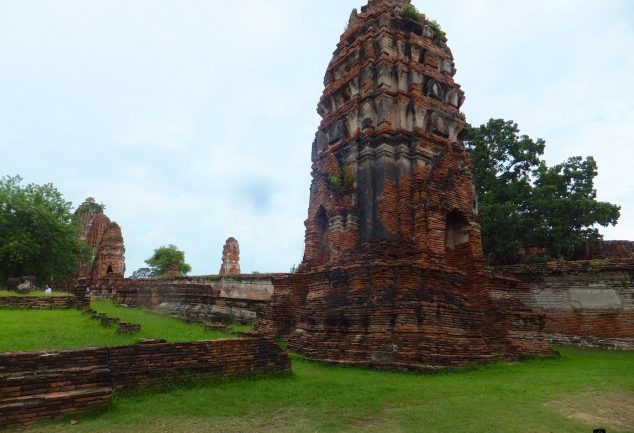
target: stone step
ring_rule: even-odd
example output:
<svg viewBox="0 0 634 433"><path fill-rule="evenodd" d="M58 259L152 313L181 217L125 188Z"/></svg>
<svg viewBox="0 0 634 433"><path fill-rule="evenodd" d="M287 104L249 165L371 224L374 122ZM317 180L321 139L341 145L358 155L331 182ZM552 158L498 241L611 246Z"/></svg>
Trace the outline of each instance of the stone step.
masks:
<svg viewBox="0 0 634 433"><path fill-rule="evenodd" d="M12 424L29 425L37 421L48 419L65 414L73 413L93 408L109 405L112 397L112 387L107 387L77 390L62 392L55 392L19 397L0 403L0 428Z"/></svg>
<svg viewBox="0 0 634 433"><path fill-rule="evenodd" d="M93 366L62 369L40 370L31 372L9 373L0 374L0 403L11 400L18 396L27 396L77 390L84 390L111 386L110 369L102 366Z"/></svg>
<svg viewBox="0 0 634 433"><path fill-rule="evenodd" d="M80 349L58 350L51 351L33 352L14 352L0 353L0 374L20 373L32 371L55 369L65 369L70 366L75 367L90 367L107 364L107 354L108 352L106 348L84 348Z"/></svg>

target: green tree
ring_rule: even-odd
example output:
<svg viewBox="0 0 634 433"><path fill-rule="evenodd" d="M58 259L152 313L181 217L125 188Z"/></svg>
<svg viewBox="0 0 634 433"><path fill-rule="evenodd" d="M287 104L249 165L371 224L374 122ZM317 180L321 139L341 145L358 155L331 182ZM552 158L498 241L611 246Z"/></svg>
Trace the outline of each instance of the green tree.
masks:
<svg viewBox="0 0 634 433"><path fill-rule="evenodd" d="M534 140L525 135L521 135L517 123L492 118L487 124L470 129L465 145L471 154L482 225L483 248L491 264L517 263L519 249L544 248L549 257L570 259L579 247L589 241L601 238L596 225L615 225L619 217L619 207L609 203L597 201L594 186L594 179L598 173L595 160L591 157L586 158L574 157L561 164L549 168L542 158L545 146L544 140Z"/></svg>
<svg viewBox="0 0 634 433"><path fill-rule="evenodd" d="M155 250L153 256L146 260L145 262L150 268L153 276L161 276L166 275L171 269L177 269L180 274L184 275L191 271L191 266L185 262L185 256L184 252L179 250L176 246L169 244L171 245L161 247Z"/></svg>
<svg viewBox="0 0 634 433"><path fill-rule="evenodd" d="M0 178L0 275L3 279L25 275L34 275L41 281L49 281L53 279L67 279L73 272L78 262L86 257L87 249L79 240L79 227L71 211L71 203L66 201L58 190L51 184L42 185L30 184L23 187L21 176L11 177L7 176Z"/></svg>
<svg viewBox="0 0 634 433"><path fill-rule="evenodd" d="M523 234L526 229L526 216L530 213L529 199L532 193L533 174L540 165L546 142L540 139L536 141L525 135L520 135L518 125L512 122L499 119L491 119L488 123L479 127L470 129L468 138L465 144L471 155L473 166L473 171L482 222L483 249L490 263L514 263L519 259L518 251L526 246Z"/></svg>
<svg viewBox="0 0 634 433"><path fill-rule="evenodd" d="M150 278L154 275L152 269L146 267L142 267L133 272L130 278L133 279L145 279Z"/></svg>
<svg viewBox="0 0 634 433"><path fill-rule="evenodd" d="M527 223L526 242L530 245L541 245L546 249L551 257L571 258L579 248L587 242L602 238L596 225L605 226L616 224L620 215L620 208L614 204L597 201L594 180L598 173L596 162L593 157L582 158L577 156L550 168L543 162L539 166L529 202L531 212L527 218Z"/></svg>

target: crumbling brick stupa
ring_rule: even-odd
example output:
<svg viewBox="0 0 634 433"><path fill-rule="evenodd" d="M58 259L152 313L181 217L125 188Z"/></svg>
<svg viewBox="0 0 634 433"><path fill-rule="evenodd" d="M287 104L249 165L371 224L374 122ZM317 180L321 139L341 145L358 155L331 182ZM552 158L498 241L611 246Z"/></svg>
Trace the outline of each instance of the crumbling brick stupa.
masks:
<svg viewBox="0 0 634 433"><path fill-rule="evenodd" d="M241 273L239 261L240 259L240 250L238 241L233 237L229 237L226 241L225 245L223 247L222 264L219 273L220 276L233 276L240 275Z"/></svg>
<svg viewBox="0 0 634 433"><path fill-rule="evenodd" d="M104 214L102 205L96 203L93 197L89 197L78 208L75 213L80 223L81 230L80 234L81 240L91 248L92 253L91 260L80 262L75 275L75 279L85 278L94 283L106 277L123 277L125 270L125 249L121 229L119 225L111 220Z"/></svg>
<svg viewBox="0 0 634 433"><path fill-rule="evenodd" d="M484 266L475 192L468 154L460 140L467 125L460 108L465 96L454 80L455 69L453 57L443 33L422 14L412 18L410 0L372 0L358 12L354 10L326 72L325 88L317 109L322 118L312 149L312 177L303 262L296 273L274 279L275 294L256 327L258 332L288 337L289 347L313 360L394 368L426 369L552 353L542 336L543 318L529 311L513 294L514 280L493 274Z"/></svg>

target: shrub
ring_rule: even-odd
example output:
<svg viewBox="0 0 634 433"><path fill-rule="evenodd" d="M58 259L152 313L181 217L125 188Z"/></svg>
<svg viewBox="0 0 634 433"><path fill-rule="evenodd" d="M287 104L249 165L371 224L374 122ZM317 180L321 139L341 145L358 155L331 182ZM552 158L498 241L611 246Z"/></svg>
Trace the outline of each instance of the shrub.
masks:
<svg viewBox="0 0 634 433"><path fill-rule="evenodd" d="M441 39L445 38L446 34L442 29L440 25L437 21L433 20L428 20L427 23L434 31L438 36Z"/></svg>
<svg viewBox="0 0 634 433"><path fill-rule="evenodd" d="M328 182L330 186L333 190L337 190L339 189L341 185L341 181L339 177L333 174L329 174L328 177Z"/></svg>
<svg viewBox="0 0 634 433"><path fill-rule="evenodd" d="M402 12L402 16L404 19L408 19L416 21L420 21L420 14L414 5L410 4L408 4L403 7Z"/></svg>

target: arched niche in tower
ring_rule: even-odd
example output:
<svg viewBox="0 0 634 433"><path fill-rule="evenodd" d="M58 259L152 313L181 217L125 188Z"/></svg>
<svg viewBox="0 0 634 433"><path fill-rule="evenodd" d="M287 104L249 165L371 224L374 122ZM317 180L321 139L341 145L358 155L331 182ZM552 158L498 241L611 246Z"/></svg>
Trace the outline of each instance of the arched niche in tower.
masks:
<svg viewBox="0 0 634 433"><path fill-rule="evenodd" d="M443 89L441 84L437 81L433 79L429 79L427 82L427 96L440 100L444 99L443 98Z"/></svg>
<svg viewBox="0 0 634 433"><path fill-rule="evenodd" d="M328 131L328 144L332 144L337 142L343 139L347 136L347 132L345 129L345 123L342 118L331 125Z"/></svg>
<svg viewBox="0 0 634 433"><path fill-rule="evenodd" d="M430 130L435 133L445 136L448 136L449 132L449 127L447 119L441 114L437 112L433 112L430 118Z"/></svg>
<svg viewBox="0 0 634 433"><path fill-rule="evenodd" d="M329 261L330 252L329 229L329 221L327 213L322 204L319 208L315 216L315 222L316 236L318 255L318 261L322 263Z"/></svg>
<svg viewBox="0 0 634 433"><path fill-rule="evenodd" d="M469 225L467 219L461 211L455 209L448 214L447 213L446 222L446 229L445 244L447 252L455 252L460 246L469 243L469 234L468 229Z"/></svg>
<svg viewBox="0 0 634 433"><path fill-rule="evenodd" d="M440 68L442 73L445 73L450 75L453 76L455 72L453 64L451 60L447 59L443 59Z"/></svg>
<svg viewBox="0 0 634 433"><path fill-rule="evenodd" d="M445 97L445 101L449 103L451 105L456 108L460 108L460 97L459 93L457 89L451 89L450 91L446 93Z"/></svg>

